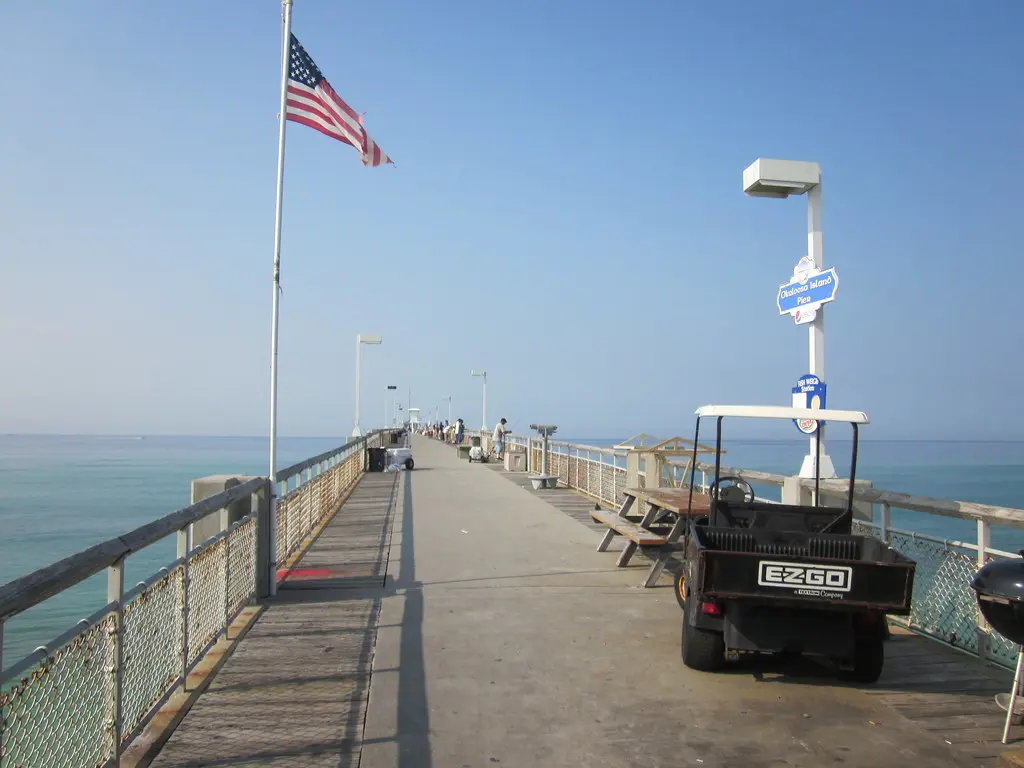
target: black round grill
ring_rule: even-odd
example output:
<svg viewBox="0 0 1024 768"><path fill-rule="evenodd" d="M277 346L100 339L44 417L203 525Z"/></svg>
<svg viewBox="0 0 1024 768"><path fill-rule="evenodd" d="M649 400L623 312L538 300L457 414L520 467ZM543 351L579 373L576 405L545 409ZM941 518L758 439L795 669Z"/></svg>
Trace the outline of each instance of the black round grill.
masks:
<svg viewBox="0 0 1024 768"><path fill-rule="evenodd" d="M984 617L994 629L1011 641L1018 644L1024 643L1024 557L992 562L979 569L971 581L970 586L976 593L979 607Z"/></svg>

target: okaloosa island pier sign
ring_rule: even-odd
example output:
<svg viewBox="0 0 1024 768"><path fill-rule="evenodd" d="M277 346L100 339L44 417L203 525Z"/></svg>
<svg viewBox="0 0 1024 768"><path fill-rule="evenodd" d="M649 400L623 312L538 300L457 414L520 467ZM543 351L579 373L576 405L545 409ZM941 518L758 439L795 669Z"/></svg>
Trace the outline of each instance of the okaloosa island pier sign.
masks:
<svg viewBox="0 0 1024 768"><path fill-rule="evenodd" d="M823 271L817 269L811 259L805 256L798 261L790 281L779 288L777 300L780 315L791 314L796 324L804 324L814 321L818 308L834 299L838 285L838 277L834 267Z"/></svg>

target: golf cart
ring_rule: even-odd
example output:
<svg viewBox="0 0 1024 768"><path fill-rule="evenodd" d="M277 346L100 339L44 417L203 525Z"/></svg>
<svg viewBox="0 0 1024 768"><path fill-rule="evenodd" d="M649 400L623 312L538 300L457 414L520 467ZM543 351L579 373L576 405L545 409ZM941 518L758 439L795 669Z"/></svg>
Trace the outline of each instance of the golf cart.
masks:
<svg viewBox="0 0 1024 768"><path fill-rule="evenodd" d="M706 406L698 409L694 445L699 441L701 418L716 418L715 475L709 489L710 515L694 519L685 536L683 569L676 577L676 593L683 607L682 660L690 668L714 671L741 653L796 652L830 659L837 663L842 676L863 683L875 682L882 673L887 625L886 614L907 615L910 611L915 564L875 537L851 534L859 425L869 423L863 412L765 406ZM738 476L721 474L722 422L725 417L817 420L820 435L826 422L848 422L853 428L852 459L845 507L820 506L820 440L815 465L813 505L788 505L758 500L749 482ZM696 456L691 466L690 487L694 492Z"/></svg>

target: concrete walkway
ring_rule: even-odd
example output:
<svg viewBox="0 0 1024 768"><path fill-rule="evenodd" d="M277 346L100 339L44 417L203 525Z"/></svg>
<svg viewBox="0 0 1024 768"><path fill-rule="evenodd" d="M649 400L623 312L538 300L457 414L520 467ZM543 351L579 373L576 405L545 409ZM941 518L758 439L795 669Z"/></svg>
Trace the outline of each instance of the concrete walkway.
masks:
<svg viewBox="0 0 1024 768"><path fill-rule="evenodd" d="M830 673L812 665L744 665L726 673L704 674L685 669L680 658L681 613L669 587L637 588L645 564L617 570L612 554L595 552L598 533L488 467L459 461L447 446L414 437L415 472L367 476L302 562L317 567L285 588L245 638L154 763L159 767L264 765L428 768L569 766L600 767L741 766L958 766L994 764L993 752L973 754L886 704L883 696L839 685ZM993 681L966 682L960 698L990 703ZM898 658L910 646L889 643Z"/></svg>

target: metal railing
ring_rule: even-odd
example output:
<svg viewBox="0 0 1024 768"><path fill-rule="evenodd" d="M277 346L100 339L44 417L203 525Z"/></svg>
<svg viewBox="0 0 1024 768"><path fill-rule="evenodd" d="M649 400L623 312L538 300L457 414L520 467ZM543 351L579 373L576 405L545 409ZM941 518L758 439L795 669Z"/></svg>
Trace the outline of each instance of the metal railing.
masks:
<svg viewBox="0 0 1024 768"><path fill-rule="evenodd" d="M855 523L855 531L877 536L917 563L911 616L895 619L910 629L1001 666L1014 669L1018 647L990 628L980 615L969 582L976 570L990 561L1018 555L991 547L991 530L993 525L1024 529L1024 510L905 494L873 488L857 488L853 496L859 508L870 508L870 520L864 514ZM548 472L559 477L560 482L614 509L621 503L621 493L626 487L625 451L573 443L549 441ZM956 541L893 528L891 522L894 509L976 521L976 541ZM789 478L784 475L722 466L721 473L738 476L757 486L781 487ZM506 443L526 451L530 469L541 467L541 439L508 435ZM820 491L823 500L845 501L847 485L841 481L822 481ZM698 461L696 468L701 487L706 489L715 465ZM813 480L798 481L805 491L813 490ZM637 480L642 487L645 481L642 470Z"/></svg>
<svg viewBox="0 0 1024 768"><path fill-rule="evenodd" d="M269 479L254 478L121 536L95 546L0 587L0 768L77 768L118 765L122 753L176 689L184 685L190 672L248 604L267 594L269 583ZM364 448L382 444L382 433L377 432L277 472L278 508L277 540L279 561L283 563L339 504L363 473ZM107 575L107 605L57 638L5 669L3 655L3 629L5 621L105 570ZM171 535L177 535L177 559L128 591L124 589L125 558ZM194 524L217 514L219 532L204 542L192 542ZM231 523L232 512L244 514Z"/></svg>

